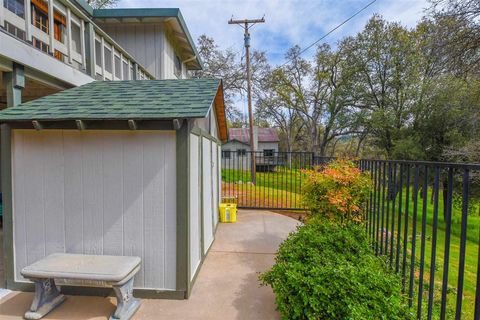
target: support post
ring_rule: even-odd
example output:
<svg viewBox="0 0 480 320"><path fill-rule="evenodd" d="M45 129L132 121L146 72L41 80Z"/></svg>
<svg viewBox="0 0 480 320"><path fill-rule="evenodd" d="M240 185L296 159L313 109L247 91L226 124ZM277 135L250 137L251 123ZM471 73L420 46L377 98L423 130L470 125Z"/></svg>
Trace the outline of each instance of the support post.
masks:
<svg viewBox="0 0 480 320"><path fill-rule="evenodd" d="M25 319L40 319L59 305L65 300L65 296L58 290L53 279L34 279L35 287L35 293L33 301L29 311L26 312L24 316Z"/></svg>
<svg viewBox="0 0 480 320"><path fill-rule="evenodd" d="M3 73L4 83L6 89L7 103L7 107L13 107L21 103L22 91L25 87L25 83L24 66L13 62L13 68L12 72L7 72Z"/></svg>
<svg viewBox="0 0 480 320"><path fill-rule="evenodd" d="M68 7L67 6L66 13L66 29L67 29L66 33L67 47L68 61L71 65L72 61L72 43L71 24L71 9Z"/></svg>
<svg viewBox="0 0 480 320"><path fill-rule="evenodd" d="M133 297L133 283L134 279L133 277L125 283L121 285L114 285L113 287L117 300L117 307L114 313L111 315L110 320L115 320L130 319L133 315L138 309L140 305L140 301Z"/></svg>
<svg viewBox="0 0 480 320"><path fill-rule="evenodd" d="M95 34L94 27L92 23L86 23L85 26L84 37L85 51L84 55L87 73L93 78L97 77L96 76L95 65L96 67L95 46Z"/></svg>
<svg viewBox="0 0 480 320"><path fill-rule="evenodd" d="M53 0L49 0L48 3L48 21L49 25L48 29L49 33L49 49L51 54L54 55L55 53L54 34L54 15Z"/></svg>
<svg viewBox="0 0 480 320"><path fill-rule="evenodd" d="M4 1L6 0L0 0L0 27L4 27Z"/></svg>
<svg viewBox="0 0 480 320"><path fill-rule="evenodd" d="M31 9L30 0L24 0L24 11L25 27L25 31L26 41L31 43L32 42L31 25L32 27L31 20Z"/></svg>

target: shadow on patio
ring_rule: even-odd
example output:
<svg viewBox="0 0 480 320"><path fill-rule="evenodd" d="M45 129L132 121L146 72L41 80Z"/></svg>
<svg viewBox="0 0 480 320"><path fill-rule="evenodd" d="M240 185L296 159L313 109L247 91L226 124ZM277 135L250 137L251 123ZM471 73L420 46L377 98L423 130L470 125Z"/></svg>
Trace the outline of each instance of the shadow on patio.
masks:
<svg viewBox="0 0 480 320"><path fill-rule="evenodd" d="M215 240L200 272L189 300L154 300L142 299L142 306L132 319L239 319L279 319L279 314L275 311L274 296L269 287L260 287L257 279L258 273L266 270L273 264L275 253L279 245L298 224L294 219L270 212L262 211L239 210L237 224L219 224ZM115 308L115 299L111 297L105 298L99 297L69 296L65 303L43 319L106 319ZM14 292L0 300L0 319L22 319L31 302L32 294Z"/></svg>

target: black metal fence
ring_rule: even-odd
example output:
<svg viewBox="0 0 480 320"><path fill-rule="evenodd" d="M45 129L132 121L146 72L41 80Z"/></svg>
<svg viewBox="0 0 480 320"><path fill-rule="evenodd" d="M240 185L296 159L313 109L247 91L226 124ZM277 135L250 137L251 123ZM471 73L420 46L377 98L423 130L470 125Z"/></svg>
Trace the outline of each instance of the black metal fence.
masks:
<svg viewBox="0 0 480 320"><path fill-rule="evenodd" d="M418 319L480 319L480 271L479 267L480 251L480 165L406 161L358 160L359 169L369 172L373 182L373 188L365 208L365 227L375 252L386 260L386 264L401 275L403 292L410 306L414 308ZM275 152L266 150L255 154L256 184L251 183L252 153L247 151L222 152L222 197L236 197L239 208L287 209L292 210L304 209L301 198L305 175L303 170L328 163L332 158L315 157L311 152Z"/></svg>
<svg viewBox="0 0 480 320"><path fill-rule="evenodd" d="M316 165L320 165L328 162L329 158L317 157L311 152L279 152L268 150L254 152L242 150L230 151L223 150L221 159L222 173L222 197L235 197L240 208L260 208L282 210L298 210L304 208L301 199L302 184L304 176L302 170L311 168ZM255 156L256 182L253 185L251 171L253 154Z"/></svg>
<svg viewBox="0 0 480 320"><path fill-rule="evenodd" d="M369 172L373 181L373 189L365 209L366 230L376 253L385 258L388 265L401 275L403 292L410 306L415 307L418 319L480 319L480 271L479 267L480 249L479 243L480 225L479 185L480 165L404 161L360 160L358 165L361 169Z"/></svg>

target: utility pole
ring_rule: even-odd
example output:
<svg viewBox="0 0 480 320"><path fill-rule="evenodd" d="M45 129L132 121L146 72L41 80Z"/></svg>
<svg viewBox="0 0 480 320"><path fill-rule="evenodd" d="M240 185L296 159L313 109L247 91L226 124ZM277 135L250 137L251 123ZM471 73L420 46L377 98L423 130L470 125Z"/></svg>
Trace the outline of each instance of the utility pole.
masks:
<svg viewBox="0 0 480 320"><path fill-rule="evenodd" d="M265 21L264 16L260 19L255 19L233 20L233 18L228 21L228 24L236 24L242 26L244 29L244 44L246 51L246 61L247 83L247 93L248 99L249 119L250 143L251 149L251 179L253 184L256 185L256 149L254 141L254 135L253 112L252 107L251 84L250 55L250 37L249 28L258 23L264 23Z"/></svg>

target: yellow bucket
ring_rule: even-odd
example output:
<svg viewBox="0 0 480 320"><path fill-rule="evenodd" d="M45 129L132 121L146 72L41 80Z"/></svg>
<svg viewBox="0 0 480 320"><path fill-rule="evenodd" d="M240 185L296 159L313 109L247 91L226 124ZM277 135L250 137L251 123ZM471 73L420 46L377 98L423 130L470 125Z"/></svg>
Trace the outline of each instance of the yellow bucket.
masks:
<svg viewBox="0 0 480 320"><path fill-rule="evenodd" d="M236 218L237 206L235 203L221 203L219 207L220 215L220 222L227 223L232 223L236 222Z"/></svg>

